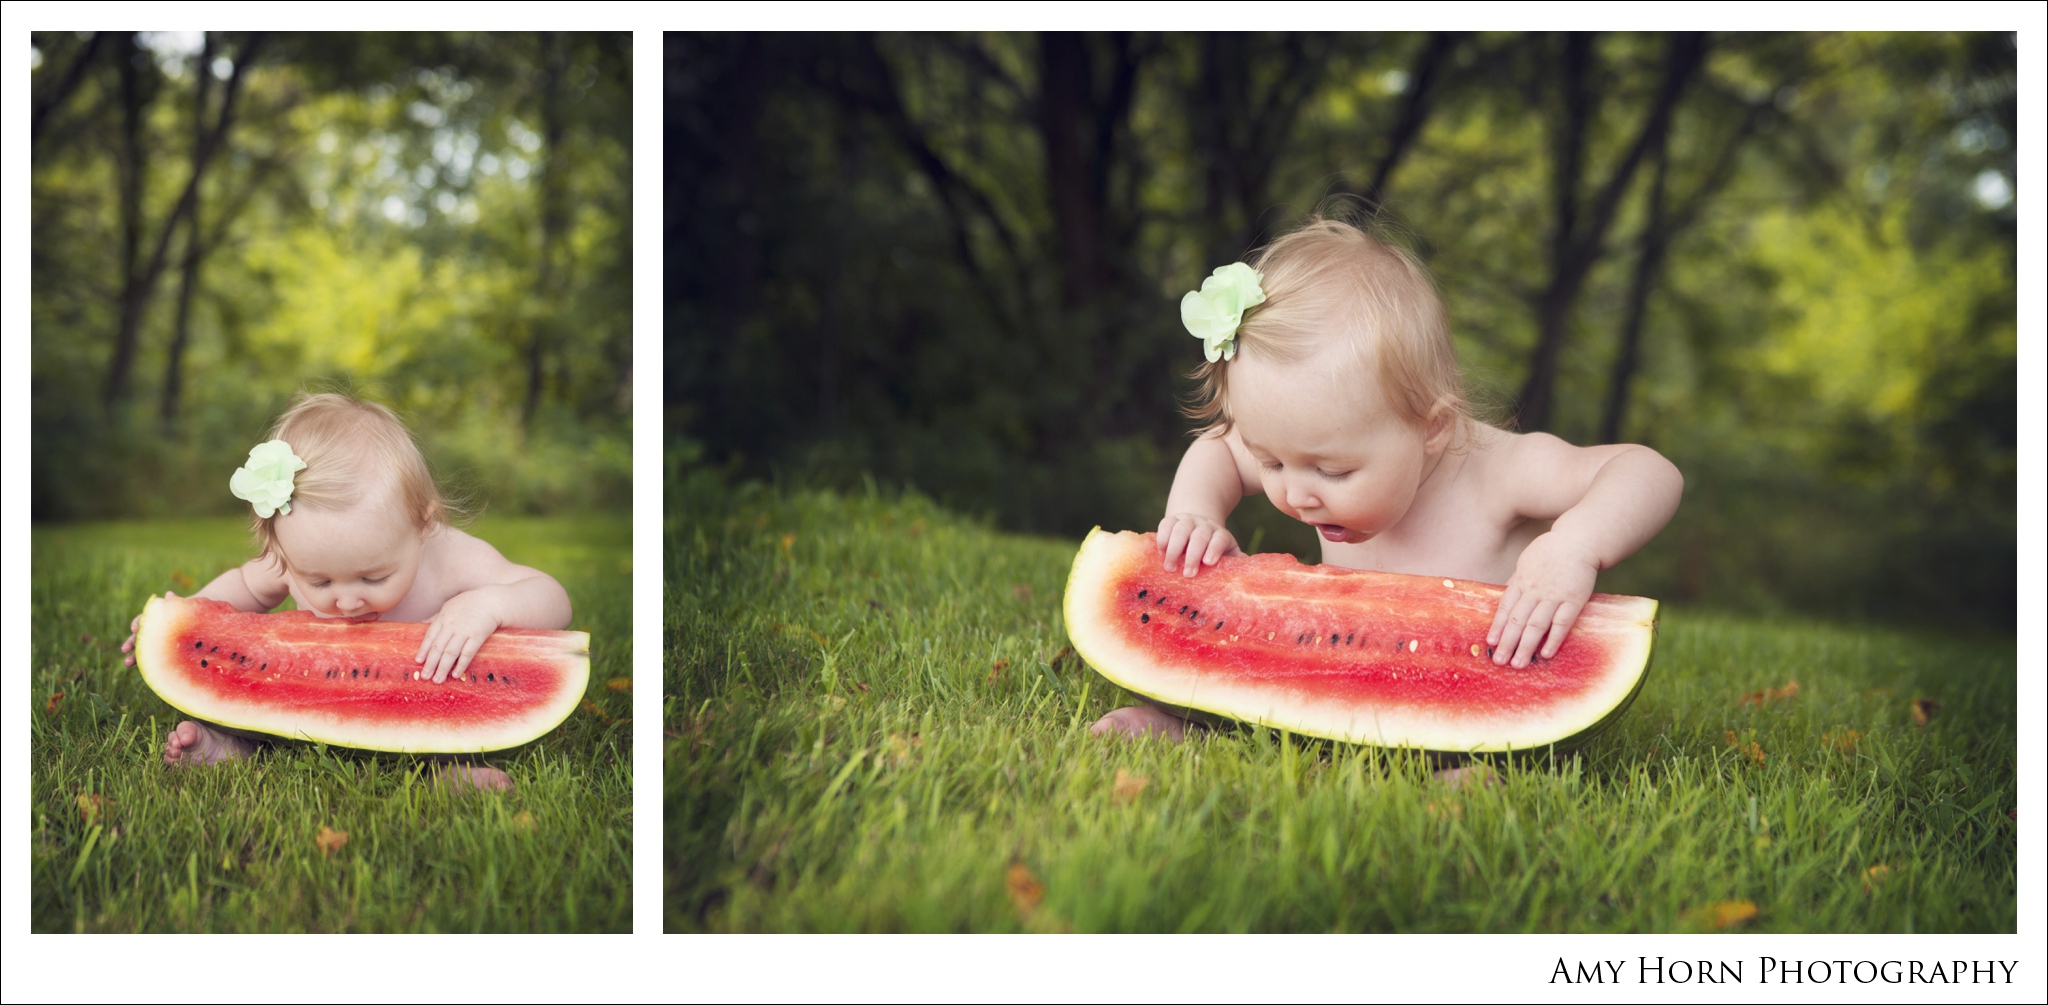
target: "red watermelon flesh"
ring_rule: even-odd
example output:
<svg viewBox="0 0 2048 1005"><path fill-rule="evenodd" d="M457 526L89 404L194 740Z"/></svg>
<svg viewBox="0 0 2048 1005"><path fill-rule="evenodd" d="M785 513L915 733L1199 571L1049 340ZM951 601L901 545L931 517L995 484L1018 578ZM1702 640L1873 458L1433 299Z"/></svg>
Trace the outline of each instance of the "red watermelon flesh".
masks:
<svg viewBox="0 0 2048 1005"><path fill-rule="evenodd" d="M1153 534L1105 533L1098 528L1084 541L1071 572L1064 601L1067 626L1077 652L1110 681L1156 701L1325 738L1385 746L1461 752L1523 750L1578 740L1615 718L1635 696L1647 670L1658 604L1652 599L1594 593L1556 656L1521 669L1495 665L1485 641L1504 588L1470 581L1303 565L1290 555L1231 556L1191 577L1163 569Z"/></svg>
<svg viewBox="0 0 2048 1005"><path fill-rule="evenodd" d="M351 747L402 752L480 752L520 745L551 731L576 708L587 687L589 636L583 632L501 629L484 642L460 679L451 677L439 684L415 678L421 667L412 660L425 635L425 623L349 623L300 611L272 614L245 613L216 600L155 597L146 604L136 636L135 661L146 682L168 703L191 716L232 728Z"/></svg>

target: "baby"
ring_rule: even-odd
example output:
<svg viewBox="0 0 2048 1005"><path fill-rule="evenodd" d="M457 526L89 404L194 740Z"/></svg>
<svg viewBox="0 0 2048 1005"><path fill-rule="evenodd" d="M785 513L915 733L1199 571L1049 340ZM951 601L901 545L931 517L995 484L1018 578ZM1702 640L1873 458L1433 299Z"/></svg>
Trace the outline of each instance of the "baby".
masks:
<svg viewBox="0 0 2048 1005"><path fill-rule="evenodd" d="M229 483L232 493L251 502L259 556L218 576L196 593L248 612L268 612L290 595L298 608L326 618L427 622L424 639L414 657L421 679L441 683L462 673L485 640L499 628L564 629L571 620L571 604L563 586L542 571L513 564L487 543L449 525L448 509L410 432L389 409L340 394L300 394ZM167 735L163 758L166 764L202 766L254 753L255 740L216 725L188 720L178 723ZM503 771L478 765L443 765L443 779L496 790L511 787ZM136 623L121 651L132 654Z"/></svg>
<svg viewBox="0 0 2048 1005"><path fill-rule="evenodd" d="M1556 654L1594 589L1597 574L1635 552L1667 524L1679 503L1683 477L1669 461L1643 445L1576 447L1546 433L1515 434L1475 420L1464 396L1444 310L1430 276L1410 254L1342 221L1318 218L1268 245L1250 262L1224 266L1182 301L1183 322L1204 342L1207 361L1193 373L1201 388L1190 417L1206 423L1179 465L1157 535L1165 568L1190 575L1241 549L1223 522L1242 497L1262 491L1279 510L1316 528L1323 538L1323 562L1337 566L1508 584L1487 638L1495 664L1519 667ZM1181 737L1185 721L1149 704L1114 710L1093 724L1093 732Z"/></svg>

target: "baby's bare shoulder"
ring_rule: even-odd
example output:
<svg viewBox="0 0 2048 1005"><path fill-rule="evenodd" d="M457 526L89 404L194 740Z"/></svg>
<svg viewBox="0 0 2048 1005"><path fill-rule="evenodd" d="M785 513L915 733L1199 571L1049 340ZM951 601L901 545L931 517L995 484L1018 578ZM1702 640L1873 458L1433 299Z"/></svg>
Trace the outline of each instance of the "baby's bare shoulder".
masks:
<svg viewBox="0 0 2048 1005"><path fill-rule="evenodd" d="M527 570L509 561L491 544L458 528L443 526L429 536L422 561L430 562L450 583L458 586L456 592L516 580Z"/></svg>

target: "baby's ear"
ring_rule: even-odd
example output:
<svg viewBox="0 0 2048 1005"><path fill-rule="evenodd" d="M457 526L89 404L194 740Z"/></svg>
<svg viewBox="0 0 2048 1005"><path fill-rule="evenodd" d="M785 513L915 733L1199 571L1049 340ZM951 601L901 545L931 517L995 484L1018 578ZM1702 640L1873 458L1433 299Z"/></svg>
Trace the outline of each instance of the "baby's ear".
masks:
<svg viewBox="0 0 2048 1005"><path fill-rule="evenodd" d="M1432 407L1425 421L1426 434L1425 449L1431 451L1439 450L1447 446L1455 429L1458 413L1454 403L1449 397L1441 397Z"/></svg>

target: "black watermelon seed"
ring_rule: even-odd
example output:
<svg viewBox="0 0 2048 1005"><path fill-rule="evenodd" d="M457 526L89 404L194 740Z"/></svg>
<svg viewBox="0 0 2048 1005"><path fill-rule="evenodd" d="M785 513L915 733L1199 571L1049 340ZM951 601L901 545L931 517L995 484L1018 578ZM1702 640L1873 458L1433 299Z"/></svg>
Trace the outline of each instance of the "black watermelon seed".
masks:
<svg viewBox="0 0 2048 1005"><path fill-rule="evenodd" d="M1149 623L1149 613L1141 613L1141 623Z"/></svg>
<svg viewBox="0 0 2048 1005"><path fill-rule="evenodd" d="M1355 633L1353 634L1347 634L1345 637L1345 644L1351 644Z"/></svg>
<svg viewBox="0 0 2048 1005"><path fill-rule="evenodd" d="M194 646L195 649L199 649L203 646L203 642L195 641Z"/></svg>
<svg viewBox="0 0 2048 1005"><path fill-rule="evenodd" d="M1225 621L1219 620L1216 624L1215 629L1220 631Z"/></svg>
<svg viewBox="0 0 2048 1005"><path fill-rule="evenodd" d="M496 678L494 673L489 673L491 674L487 674L487 680L495 681Z"/></svg>
<svg viewBox="0 0 2048 1005"><path fill-rule="evenodd" d="M1182 605L1179 610L1178 614L1179 613L1185 615L1188 611L1188 605Z"/></svg>
<svg viewBox="0 0 2048 1005"><path fill-rule="evenodd" d="M1138 599L1142 599L1148 596L1150 590L1141 590L1138 595Z"/></svg>
<svg viewBox="0 0 2048 1005"><path fill-rule="evenodd" d="M1162 594L1162 597L1158 598L1155 602L1155 606L1162 604L1166 598Z"/></svg>
<svg viewBox="0 0 2048 1005"><path fill-rule="evenodd" d="M205 659L201 659L201 666L204 667L208 665L208 661Z"/></svg>
<svg viewBox="0 0 2048 1005"><path fill-rule="evenodd" d="M210 653L217 652L218 646L216 645L207 651Z"/></svg>
<svg viewBox="0 0 2048 1005"><path fill-rule="evenodd" d="M259 669L262 670L267 670L267 662L261 665Z"/></svg>
<svg viewBox="0 0 2048 1005"><path fill-rule="evenodd" d="M352 667L351 672L352 679L358 675L358 670Z"/></svg>

